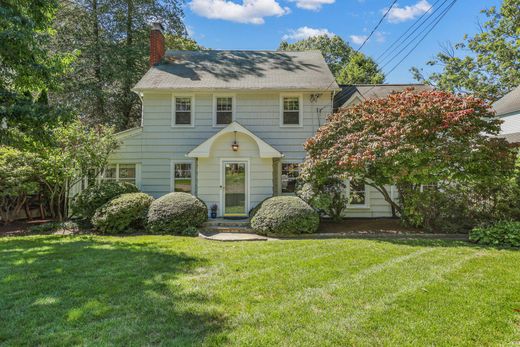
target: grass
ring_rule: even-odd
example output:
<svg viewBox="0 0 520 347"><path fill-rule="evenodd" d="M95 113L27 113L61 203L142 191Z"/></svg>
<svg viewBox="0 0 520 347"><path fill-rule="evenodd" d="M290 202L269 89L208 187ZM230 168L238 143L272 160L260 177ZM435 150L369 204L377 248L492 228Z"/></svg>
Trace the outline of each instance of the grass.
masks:
<svg viewBox="0 0 520 347"><path fill-rule="evenodd" d="M520 252L515 250L484 248L448 241L313 240L237 243L217 243L198 239L168 236L104 237L86 236L40 236L0 238L0 345L191 345L281 346L468 345L516 345L520 340L520 281Z"/></svg>

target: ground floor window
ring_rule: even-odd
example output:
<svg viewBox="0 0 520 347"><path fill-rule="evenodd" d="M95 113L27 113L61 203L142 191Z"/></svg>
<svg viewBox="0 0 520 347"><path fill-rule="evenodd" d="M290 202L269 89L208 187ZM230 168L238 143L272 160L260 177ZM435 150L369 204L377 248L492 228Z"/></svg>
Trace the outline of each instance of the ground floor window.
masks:
<svg viewBox="0 0 520 347"><path fill-rule="evenodd" d="M192 164L184 162L173 163L173 192L179 192L192 193Z"/></svg>
<svg viewBox="0 0 520 347"><path fill-rule="evenodd" d="M295 193L296 189L296 183L299 176L300 170L300 163L282 163L281 178L282 193Z"/></svg>
<svg viewBox="0 0 520 347"><path fill-rule="evenodd" d="M127 182L131 183L135 185L137 184L137 175L136 164L108 164L101 176L100 179L104 181L120 181Z"/></svg>
<svg viewBox="0 0 520 347"><path fill-rule="evenodd" d="M366 187L363 181L352 180L348 182L350 183L349 184L350 205L366 205L367 194L366 193Z"/></svg>

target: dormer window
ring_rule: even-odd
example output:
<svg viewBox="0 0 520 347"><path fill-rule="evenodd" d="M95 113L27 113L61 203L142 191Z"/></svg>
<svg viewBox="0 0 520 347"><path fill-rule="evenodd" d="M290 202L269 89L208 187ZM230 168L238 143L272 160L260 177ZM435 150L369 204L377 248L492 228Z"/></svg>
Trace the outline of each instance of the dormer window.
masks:
<svg viewBox="0 0 520 347"><path fill-rule="evenodd" d="M282 110L281 119L281 126L285 126L289 127L294 126L302 126L302 109L301 96L297 95L294 96L281 96L281 106Z"/></svg>
<svg viewBox="0 0 520 347"><path fill-rule="evenodd" d="M193 126L193 98L189 96L175 96L173 102L174 109L173 122L173 126Z"/></svg>
<svg viewBox="0 0 520 347"><path fill-rule="evenodd" d="M224 126L232 123L234 118L234 96L214 96L214 126Z"/></svg>

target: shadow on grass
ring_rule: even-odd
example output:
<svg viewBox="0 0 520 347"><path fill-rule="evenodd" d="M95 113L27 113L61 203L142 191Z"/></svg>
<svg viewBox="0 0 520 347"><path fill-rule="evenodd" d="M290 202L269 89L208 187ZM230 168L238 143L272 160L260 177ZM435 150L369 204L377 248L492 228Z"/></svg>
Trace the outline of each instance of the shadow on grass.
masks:
<svg viewBox="0 0 520 347"><path fill-rule="evenodd" d="M49 236L27 239L13 239L0 243L0 344L19 345L70 345L75 344L114 345L153 345L160 344L183 345L199 345L208 339L225 342L225 319L216 307L215 299L209 299L208 294L183 286L179 280L194 273L195 269L206 264L206 259L189 256L171 249L164 249L152 244L101 240L90 237L73 238Z"/></svg>

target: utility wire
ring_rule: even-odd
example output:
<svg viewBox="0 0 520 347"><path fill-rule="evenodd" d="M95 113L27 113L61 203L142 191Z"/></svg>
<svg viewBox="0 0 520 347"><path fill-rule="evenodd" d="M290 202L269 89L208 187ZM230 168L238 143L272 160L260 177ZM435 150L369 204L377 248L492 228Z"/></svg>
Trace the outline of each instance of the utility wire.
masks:
<svg viewBox="0 0 520 347"><path fill-rule="evenodd" d="M419 29L419 27L423 25L437 10L437 9L436 5L442 0L438 0L432 5L431 5L429 9L424 13L410 26L409 26L407 30L400 35L397 39L393 41L391 45L384 50L375 60L378 61L383 57L397 44L397 48L398 47L404 42L412 35L413 35L415 31ZM436 10L428 16L422 24L409 34L406 38L406 39L401 42L399 42L413 27L421 22L421 21L435 6ZM440 7L442 7L447 0L444 0ZM394 48L390 54L394 51L396 50Z"/></svg>
<svg viewBox="0 0 520 347"><path fill-rule="evenodd" d="M398 0L394 0L391 4L390 6L379 21L368 36L366 38L364 41L356 51L357 54L363 47L374 33L378 28L386 17L397 1Z"/></svg>

